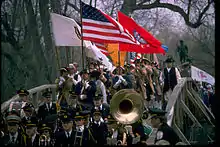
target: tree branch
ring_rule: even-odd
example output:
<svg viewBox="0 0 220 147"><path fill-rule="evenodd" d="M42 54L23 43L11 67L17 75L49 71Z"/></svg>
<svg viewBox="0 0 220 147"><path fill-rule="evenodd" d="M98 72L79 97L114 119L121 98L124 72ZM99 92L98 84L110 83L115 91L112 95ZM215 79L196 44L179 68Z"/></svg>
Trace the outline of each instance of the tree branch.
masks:
<svg viewBox="0 0 220 147"><path fill-rule="evenodd" d="M202 23L202 18L205 13L206 13L210 6L213 2L213 0L209 1L205 8L203 10L199 15L197 21L194 23L189 20L189 15L180 7L179 6L168 3L160 3L159 1L155 1L154 3L146 5L141 5L139 4L135 6L137 7L133 7L133 11L136 10L148 9L159 8L165 8L178 13L184 18L186 25L190 26L192 28L198 28Z"/></svg>
<svg viewBox="0 0 220 147"><path fill-rule="evenodd" d="M68 5L73 8L78 12L80 12L80 9L75 5L69 2L68 1Z"/></svg>

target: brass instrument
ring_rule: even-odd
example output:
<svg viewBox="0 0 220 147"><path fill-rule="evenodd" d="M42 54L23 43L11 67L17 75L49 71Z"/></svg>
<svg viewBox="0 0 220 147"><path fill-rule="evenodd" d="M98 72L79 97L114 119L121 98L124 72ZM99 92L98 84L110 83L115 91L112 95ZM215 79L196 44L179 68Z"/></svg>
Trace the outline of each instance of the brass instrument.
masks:
<svg viewBox="0 0 220 147"><path fill-rule="evenodd" d="M110 102L110 112L116 121L120 122L119 123L127 125L128 124L132 124L139 120L142 116L144 109L144 101L140 94L135 91L136 90L130 89L123 89L114 94Z"/></svg>
<svg viewBox="0 0 220 147"><path fill-rule="evenodd" d="M82 146L83 134L83 132L76 130L75 138L74 141L74 145L77 145Z"/></svg>
<svg viewBox="0 0 220 147"><path fill-rule="evenodd" d="M43 134L39 137L39 146L50 146L50 141L51 141L50 137L47 136Z"/></svg>

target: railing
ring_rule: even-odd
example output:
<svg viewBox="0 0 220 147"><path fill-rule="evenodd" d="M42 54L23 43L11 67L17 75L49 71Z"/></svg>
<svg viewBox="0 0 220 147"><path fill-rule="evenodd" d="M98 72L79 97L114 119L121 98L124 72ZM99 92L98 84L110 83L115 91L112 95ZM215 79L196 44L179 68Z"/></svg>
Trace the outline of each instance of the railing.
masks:
<svg viewBox="0 0 220 147"><path fill-rule="evenodd" d="M166 111L168 112L167 117L167 122L176 132L182 141L183 142L187 144L195 144L199 143L208 144L209 142L213 142L213 137L215 136L211 133L214 132L215 125L214 127L214 125L215 119L213 115L210 111L204 104L196 91L193 89L192 84L193 80L190 78L182 78L178 84L174 89L170 98L167 105ZM197 135L200 133L200 136ZM209 130L206 129L211 129Z"/></svg>
<svg viewBox="0 0 220 147"><path fill-rule="evenodd" d="M191 144L198 143L199 137L195 136L200 132L203 131L203 139L204 143L213 142L213 135L209 132L213 131L207 131L206 128L211 129L215 129L214 123L215 119L213 115L210 111L204 104L196 91L192 87L192 82L193 82L191 78L182 78L174 89L170 98L168 102L166 110L167 112L167 122L176 132L182 141L187 144ZM52 90L53 100L55 100L55 90L56 84L52 84L48 85L43 85L29 90L30 94L30 100L37 109L42 100L41 92L49 88ZM1 112L3 112L7 109L11 102L16 101L20 98L16 95L9 100L5 102L1 106ZM201 121L203 120L206 122L207 126L204 126L204 122Z"/></svg>
<svg viewBox="0 0 220 147"><path fill-rule="evenodd" d="M47 89L51 89L52 91L52 96L54 101L55 99L55 91L56 85L54 84L47 84L49 85L44 85L37 87L36 87L32 89L28 90L30 94L29 97L29 99L35 107L36 108L37 108L39 104L43 101L42 98L41 94L43 93L41 92ZM10 99L2 104L1 105L1 112L4 112L9 106L11 102L17 101L19 100L19 96L17 95L14 96Z"/></svg>

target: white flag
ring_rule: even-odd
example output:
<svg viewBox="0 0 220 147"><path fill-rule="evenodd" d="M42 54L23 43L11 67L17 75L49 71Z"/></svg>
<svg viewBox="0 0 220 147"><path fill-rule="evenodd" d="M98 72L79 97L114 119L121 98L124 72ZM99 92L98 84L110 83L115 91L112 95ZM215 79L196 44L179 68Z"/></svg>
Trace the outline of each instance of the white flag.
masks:
<svg viewBox="0 0 220 147"><path fill-rule="evenodd" d="M212 85L214 85L215 81L215 78L210 75L204 71L196 67L192 66L191 67L191 75L192 79L197 80L195 81L200 81L208 83Z"/></svg>
<svg viewBox="0 0 220 147"><path fill-rule="evenodd" d="M61 15L55 13L51 13L52 29L55 42L55 45L58 46L81 46L81 27L77 24L75 20ZM84 46L89 46L86 44L88 43L84 41Z"/></svg>
<svg viewBox="0 0 220 147"><path fill-rule="evenodd" d="M95 60L103 62L101 63L103 64L109 69L107 70L111 70L112 69L112 65L108 58L102 53L100 49L99 49L93 44L91 44L91 45L87 47L86 56L94 59Z"/></svg>

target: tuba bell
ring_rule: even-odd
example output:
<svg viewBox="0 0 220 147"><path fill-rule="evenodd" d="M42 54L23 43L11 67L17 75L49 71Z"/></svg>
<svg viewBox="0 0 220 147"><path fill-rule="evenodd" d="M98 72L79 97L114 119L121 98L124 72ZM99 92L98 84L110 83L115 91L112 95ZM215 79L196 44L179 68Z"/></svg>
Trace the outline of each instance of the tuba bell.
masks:
<svg viewBox="0 0 220 147"><path fill-rule="evenodd" d="M144 101L140 94L135 91L136 90L130 89L123 89L114 94L110 102L110 112L116 121L120 122L119 123L127 125L128 124L132 124L141 119L143 114L144 108Z"/></svg>

